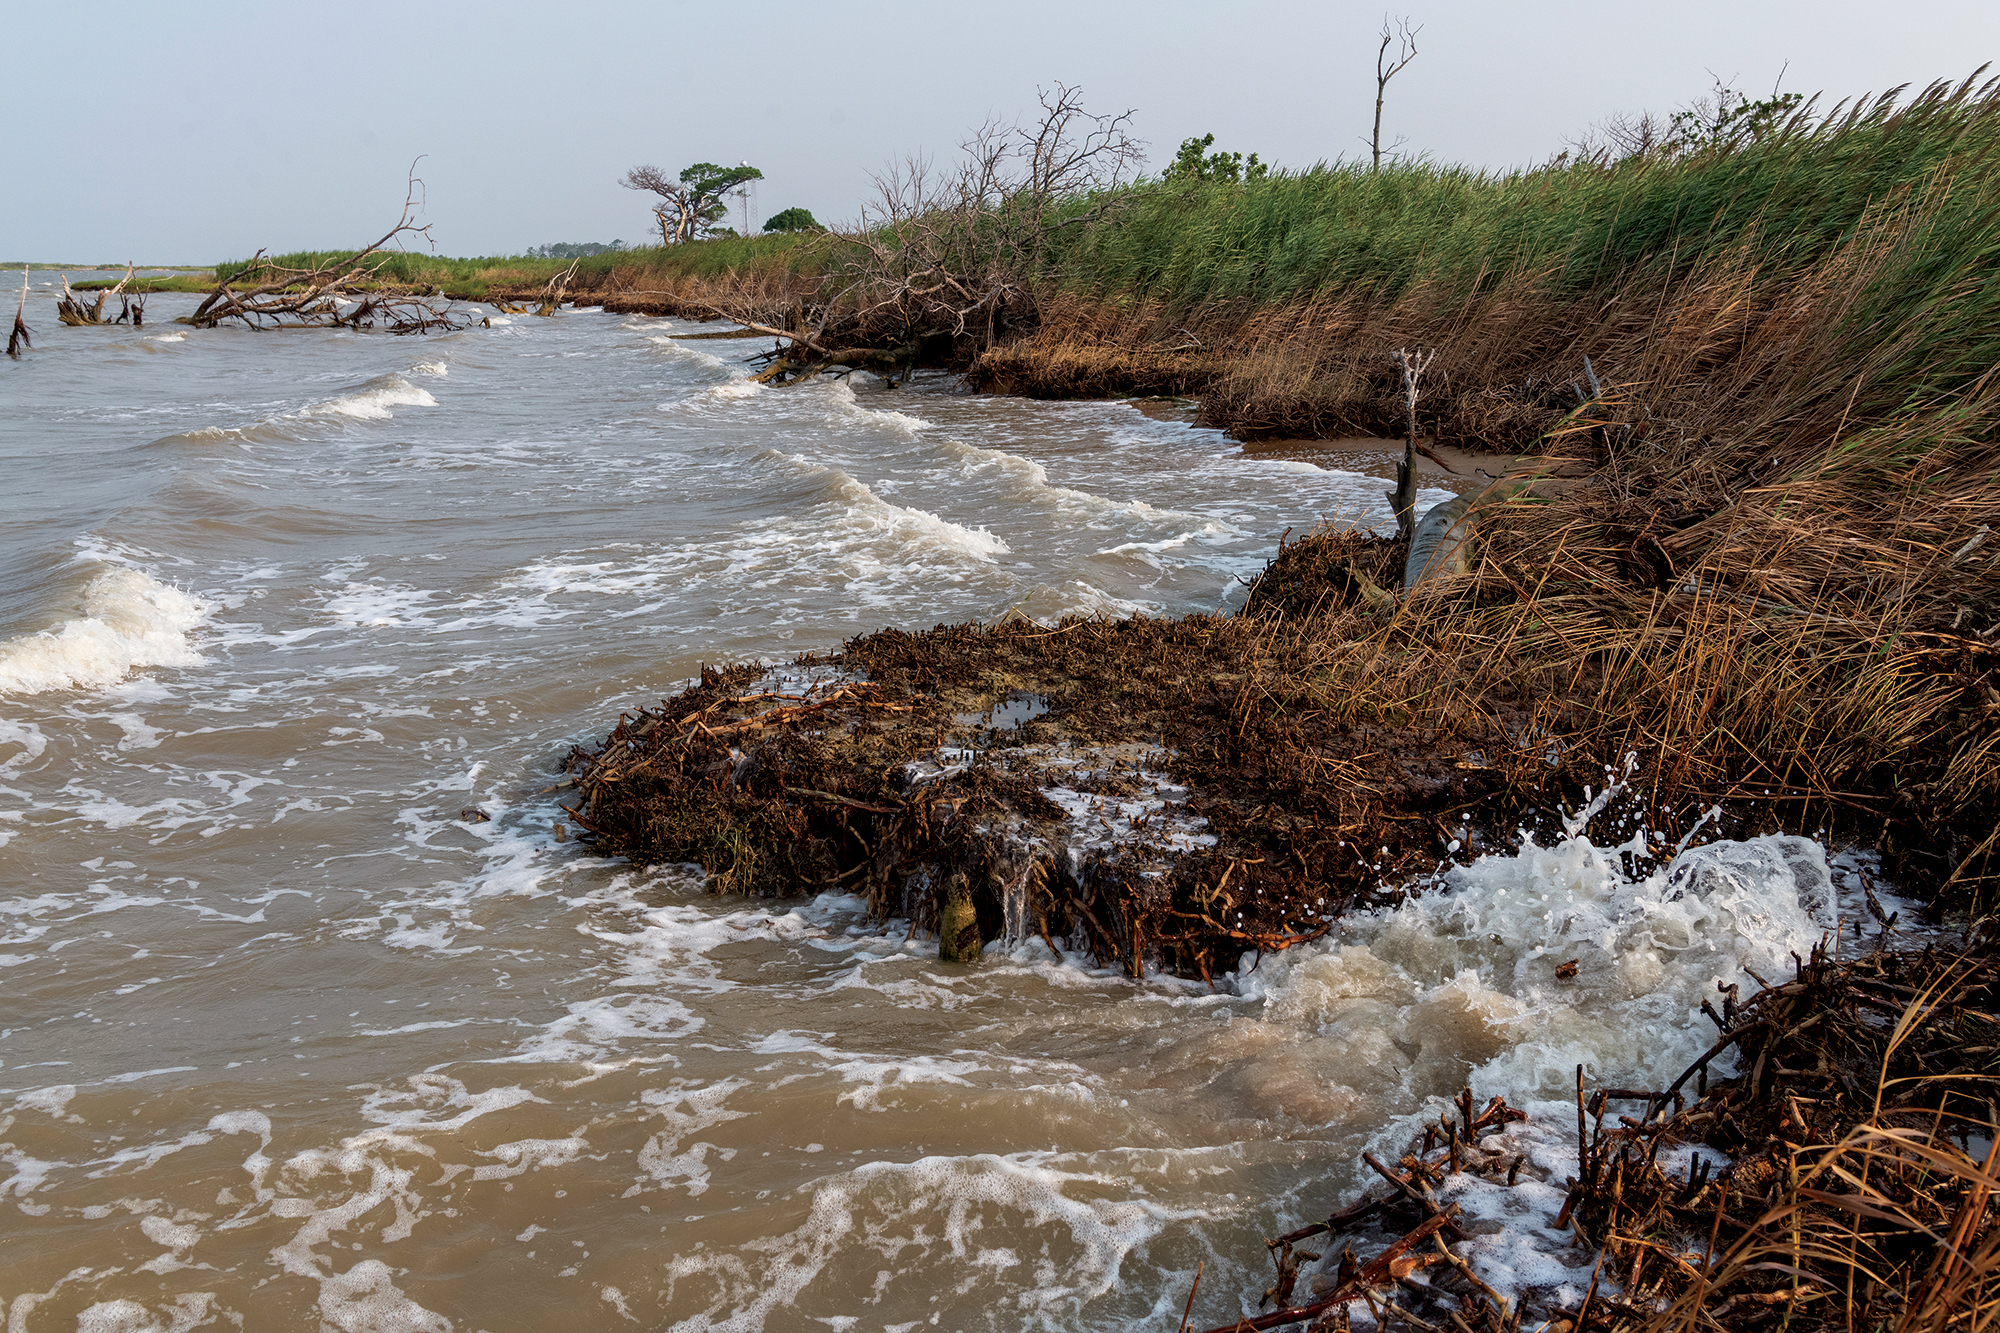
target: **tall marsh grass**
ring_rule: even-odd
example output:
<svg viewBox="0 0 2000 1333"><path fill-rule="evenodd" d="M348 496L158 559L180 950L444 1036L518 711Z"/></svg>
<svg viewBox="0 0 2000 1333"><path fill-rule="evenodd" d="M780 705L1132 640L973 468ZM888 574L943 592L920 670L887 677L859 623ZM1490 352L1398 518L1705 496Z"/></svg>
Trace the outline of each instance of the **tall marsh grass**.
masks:
<svg viewBox="0 0 2000 1333"><path fill-rule="evenodd" d="M400 285L441 287L451 294L476 299L492 287L517 288L540 285L575 262L577 270L576 286L593 289L608 285L615 274L630 279L622 285L644 285L645 281L710 280L743 273L784 273L798 261L796 253L809 238L794 234L748 237L724 237L671 247L636 248L585 257L579 260L515 256L456 258L409 251L386 253L379 280ZM309 269L347 257L352 251L301 251L270 257L271 263L288 268ZM216 265L217 280L238 281L250 262L240 259Z"/></svg>
<svg viewBox="0 0 2000 1333"><path fill-rule="evenodd" d="M1674 159L1552 167L1500 176L1408 164L1381 173L1330 167L1249 185L1142 191L1119 226L1088 234L1052 276L1041 334L990 358L991 377L1030 384L1172 371L1204 394L1204 415L1243 434L1397 434L1402 403L1389 352L1412 345L1438 349L1437 389L1421 407L1423 429L1450 442L1541 460L1527 471L1573 477L1486 507L1482 561L1471 578L1410 595L1380 628L1328 620L1321 650L1298 649L1325 707L1450 719L1526 710L1605 761L1636 748L1662 794L1791 801L1785 823L1843 822L1884 843L1908 876L1992 904L2000 891L2000 648L2000 214L2000 82L1969 82L1790 121L1762 139Z"/></svg>

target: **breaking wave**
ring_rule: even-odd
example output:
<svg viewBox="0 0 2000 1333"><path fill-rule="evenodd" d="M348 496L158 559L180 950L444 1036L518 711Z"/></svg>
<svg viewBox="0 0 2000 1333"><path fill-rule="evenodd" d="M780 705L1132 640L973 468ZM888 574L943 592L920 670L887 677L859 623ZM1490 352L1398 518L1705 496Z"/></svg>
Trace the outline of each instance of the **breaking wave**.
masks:
<svg viewBox="0 0 2000 1333"><path fill-rule="evenodd" d="M100 688L117 682L131 669L153 666L186 667L202 660L189 637L214 608L208 601L152 579L136 569L120 568L97 575L84 590L80 614L46 630L16 637L0 645L0 695L29 695L52 690Z"/></svg>

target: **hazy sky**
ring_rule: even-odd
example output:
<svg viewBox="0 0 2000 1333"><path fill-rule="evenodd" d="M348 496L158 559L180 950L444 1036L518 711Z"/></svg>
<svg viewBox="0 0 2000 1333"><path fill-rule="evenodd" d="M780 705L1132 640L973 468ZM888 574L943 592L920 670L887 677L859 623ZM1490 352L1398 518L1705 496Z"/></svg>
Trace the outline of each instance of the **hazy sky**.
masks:
<svg viewBox="0 0 2000 1333"><path fill-rule="evenodd" d="M1192 134L1293 167L1365 151L1381 5L1299 0L1226 6L1177 0L1019 0L1007 4L871 3L505 3L75 2L14 10L5 88L16 127L0 141L0 259L206 263L255 251L360 245L386 230L400 206L408 163L419 155L440 254L513 253L545 241L643 240L651 223L644 197L616 184L631 165L748 160L763 169L757 220L796 204L831 222L854 217L871 173L912 150L943 154L986 116L1023 117L1050 80L1080 84L1092 109L1133 109L1156 169ZM1784 88L1838 97L1964 75L2000 54L2000 4L1993 1L1707 0L1630 7L1577 0L1400 0L1394 12L1422 25L1420 57L1391 85L1385 131L1437 160L1497 167L1540 161L1609 112L1670 109L1705 92L1712 73L1762 96L1785 69Z"/></svg>

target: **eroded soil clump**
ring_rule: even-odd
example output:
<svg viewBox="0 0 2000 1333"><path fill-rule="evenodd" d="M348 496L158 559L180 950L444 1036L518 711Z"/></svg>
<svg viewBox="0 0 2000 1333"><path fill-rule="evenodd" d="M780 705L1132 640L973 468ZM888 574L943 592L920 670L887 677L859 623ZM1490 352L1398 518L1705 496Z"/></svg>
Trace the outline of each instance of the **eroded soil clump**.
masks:
<svg viewBox="0 0 2000 1333"><path fill-rule="evenodd" d="M1475 846L1495 822L1551 799L1561 783L1602 777L1581 755L1551 763L1548 708L1495 695L1479 710L1412 709L1345 683L1346 667L1313 650L1322 623L1300 609L1347 612L1348 569L1390 570L1401 556L1394 544L1335 535L1294 544L1238 616L951 625L923 632L881 631L790 668L706 670L699 686L621 721L597 751L574 750L578 823L606 849L646 863L700 863L716 891L764 894L840 891L865 896L877 914L934 934L955 894L971 902L981 942L1041 935L1137 973L1151 965L1202 978L1233 967L1243 951L1279 949L1323 933L1331 917L1378 900L1384 886L1434 868L1452 842Z"/></svg>

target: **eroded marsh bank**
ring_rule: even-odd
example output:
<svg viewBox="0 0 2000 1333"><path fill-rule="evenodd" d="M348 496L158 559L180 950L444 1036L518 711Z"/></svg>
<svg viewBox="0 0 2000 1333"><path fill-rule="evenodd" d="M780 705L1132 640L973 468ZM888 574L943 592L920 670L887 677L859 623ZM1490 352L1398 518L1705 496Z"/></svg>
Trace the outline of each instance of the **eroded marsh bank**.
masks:
<svg viewBox="0 0 2000 1333"><path fill-rule="evenodd" d="M1342 917L1390 909L1450 860L1562 839L1610 782L1640 793L1642 834L1620 846L1626 876L1673 876L1692 826L1719 813L1731 835L1787 831L1875 845L1904 885L1976 917L2000 889L2000 523L1993 293L1982 272L2000 239L1989 154L2000 133L1995 85L1965 85L1790 124L1705 154L1488 177L1428 169L1310 173L1239 187L1145 192L1047 266L1016 328L895 332L828 308L816 275L798 266L600 298L608 308L723 314L795 335L847 318L850 341L894 340L992 390L1041 396L1200 395L1200 419L1248 440L1386 433L1408 408L1389 351L1434 348L1437 372L1418 412L1432 442L1515 458L1514 487L1475 486L1479 541L1466 569L1397 593L1404 549L1348 531L1316 532L1286 547L1235 616L1132 623L1076 618L867 634L790 672L731 671L624 719L600 747L573 756L579 822L609 848L643 861L697 861L725 888L837 888L961 959L1038 938L1141 977L1154 967L1205 981L1323 939ZM1577 1089L1577 1138L1541 1154L1470 1100L1383 1174L1403 1237L1305 1278L1296 1233L1272 1245L1276 1279L1256 1328L1348 1313L1433 1262L1457 1273L1402 1318L1505 1328L1523 1307L1430 1190L1466 1197L1469 1168L1569 1170L1559 1213L1511 1228L1573 1227L1603 1269L1564 1294L1543 1283L1541 1315L1595 1328L1830 1320L1855 1307L1928 1319L1981 1310L1992 1264L1934 1244L1947 1217L1961 1246L1991 1236L1973 1143L1991 1115L1951 1090L1990 1077L1993 1021L1980 963L1937 952L1843 964L1798 941L1794 979L1712 1013L1720 1041L1678 1084ZM1790 1230L1790 1285L1759 1276ZM1687 1143L1708 1143L1735 1163L1715 1179ZM1707 1250L1668 1238L1711 1218ZM1799 1035L1823 1024L1859 1035L1844 1045ZM1643 1109L1607 1131L1606 1107L1624 1099Z"/></svg>

